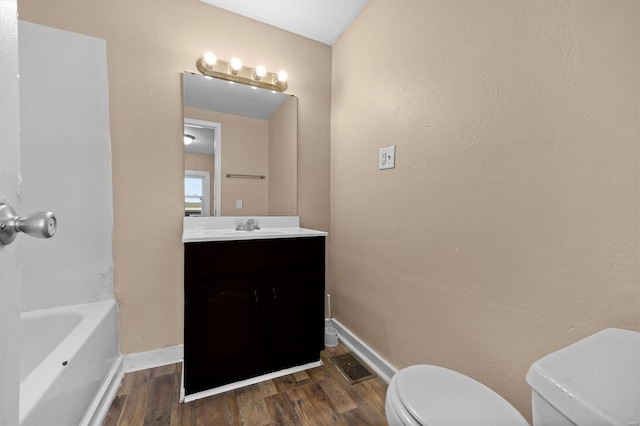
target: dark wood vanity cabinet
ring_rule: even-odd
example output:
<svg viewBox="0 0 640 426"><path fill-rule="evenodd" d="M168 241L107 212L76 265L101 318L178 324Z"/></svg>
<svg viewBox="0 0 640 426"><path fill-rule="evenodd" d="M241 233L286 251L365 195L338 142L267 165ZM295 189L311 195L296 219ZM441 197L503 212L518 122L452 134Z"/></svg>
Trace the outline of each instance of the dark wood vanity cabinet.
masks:
<svg viewBox="0 0 640 426"><path fill-rule="evenodd" d="M185 310L184 346L185 392L190 394L252 377L319 360L324 341L325 237L314 237L185 243Z"/></svg>

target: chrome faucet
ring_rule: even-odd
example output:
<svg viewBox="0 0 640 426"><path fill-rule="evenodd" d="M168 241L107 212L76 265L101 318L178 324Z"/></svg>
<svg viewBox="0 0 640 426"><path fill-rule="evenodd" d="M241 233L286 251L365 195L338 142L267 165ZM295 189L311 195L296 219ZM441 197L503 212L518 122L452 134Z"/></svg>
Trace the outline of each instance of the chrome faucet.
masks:
<svg viewBox="0 0 640 426"><path fill-rule="evenodd" d="M244 223L242 219L238 219L237 221L236 219L236 226L235 230L238 231L247 231L260 230L259 221L260 220L254 219L248 219Z"/></svg>
<svg viewBox="0 0 640 426"><path fill-rule="evenodd" d="M247 221L243 223L242 224L242 219L240 219L236 221L236 231L256 231L260 229L260 222L256 219L247 219Z"/></svg>
<svg viewBox="0 0 640 426"><path fill-rule="evenodd" d="M247 219L243 227L243 230L248 231L253 231L254 229L254 219Z"/></svg>

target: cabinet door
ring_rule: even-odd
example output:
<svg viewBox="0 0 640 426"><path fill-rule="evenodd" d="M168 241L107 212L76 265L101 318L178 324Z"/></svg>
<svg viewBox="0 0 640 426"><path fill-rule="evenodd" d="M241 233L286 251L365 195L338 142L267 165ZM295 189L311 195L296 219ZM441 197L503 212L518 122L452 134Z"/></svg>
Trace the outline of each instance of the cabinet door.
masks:
<svg viewBox="0 0 640 426"><path fill-rule="evenodd" d="M280 369L315 361L319 360L319 351L323 349L324 320L323 315L323 291L324 285L322 274L315 270L299 271L275 274L270 278L268 289L269 295L268 319L270 342L270 352L274 369Z"/></svg>
<svg viewBox="0 0 640 426"><path fill-rule="evenodd" d="M252 377L262 372L265 368L266 356L264 317L264 291L256 285L257 277L252 275L238 276L221 276L187 296L185 309L187 313L185 323L185 387L188 394Z"/></svg>

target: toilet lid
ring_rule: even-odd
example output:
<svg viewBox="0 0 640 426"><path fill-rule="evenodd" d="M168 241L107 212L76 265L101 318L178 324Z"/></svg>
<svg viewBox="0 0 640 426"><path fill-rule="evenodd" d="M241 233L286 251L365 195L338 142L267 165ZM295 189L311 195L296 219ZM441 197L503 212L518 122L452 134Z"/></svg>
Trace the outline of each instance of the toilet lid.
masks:
<svg viewBox="0 0 640 426"><path fill-rule="evenodd" d="M508 426L529 424L518 411L499 395L484 385L464 375L445 368L429 365L416 365L401 370L397 376L397 390L399 398L406 409L423 425L503 425Z"/></svg>

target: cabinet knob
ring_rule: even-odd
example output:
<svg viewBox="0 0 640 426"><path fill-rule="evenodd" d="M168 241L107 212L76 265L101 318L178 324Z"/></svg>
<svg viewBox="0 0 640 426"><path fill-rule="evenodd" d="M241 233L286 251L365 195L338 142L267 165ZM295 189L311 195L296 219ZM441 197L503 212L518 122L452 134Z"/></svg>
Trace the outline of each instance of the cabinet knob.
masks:
<svg viewBox="0 0 640 426"><path fill-rule="evenodd" d="M254 290L254 294L255 302L258 303L258 295L257 291Z"/></svg>

